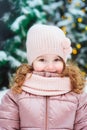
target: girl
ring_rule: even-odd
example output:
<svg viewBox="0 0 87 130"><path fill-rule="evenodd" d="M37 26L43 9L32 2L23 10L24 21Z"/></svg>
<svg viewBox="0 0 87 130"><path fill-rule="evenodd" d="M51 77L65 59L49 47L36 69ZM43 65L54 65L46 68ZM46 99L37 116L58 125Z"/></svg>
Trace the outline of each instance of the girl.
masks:
<svg viewBox="0 0 87 130"><path fill-rule="evenodd" d="M72 51L71 44L70 40L66 37L62 30L55 26L49 25L51 26L45 25L37 25L39 24L32 26L28 32L26 44L28 64L24 64L19 67L16 73L12 87L6 94L3 98L0 107L0 130L87 130L87 94L84 93L84 79L81 74L79 68L72 64L67 64L67 57L71 52Z"/></svg>

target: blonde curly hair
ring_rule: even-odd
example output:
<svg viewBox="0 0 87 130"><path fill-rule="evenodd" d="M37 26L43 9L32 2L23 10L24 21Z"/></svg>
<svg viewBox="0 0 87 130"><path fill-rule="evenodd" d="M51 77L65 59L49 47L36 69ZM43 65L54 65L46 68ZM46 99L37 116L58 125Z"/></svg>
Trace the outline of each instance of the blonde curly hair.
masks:
<svg viewBox="0 0 87 130"><path fill-rule="evenodd" d="M72 86L72 91L79 94L83 92L85 85L85 79L81 72L81 71L78 67L78 66L72 63L68 63L68 64L65 68L64 66L64 70L62 74L61 73L61 77L65 77L63 76L68 77L70 77L71 82ZM14 91L12 92L18 93L22 93L22 86L24 81L26 77L27 72L28 73L31 73L31 75L33 71L33 67L28 65L29 64L22 64L17 70L15 75L13 79L13 83L10 85L12 90Z"/></svg>
<svg viewBox="0 0 87 130"><path fill-rule="evenodd" d="M85 76L83 76L81 71L79 67L75 64L73 63L69 63L66 67L63 73L62 72L62 76L66 76L64 77L68 76L70 78L72 86L72 91L79 94L83 92L85 85L86 79L85 81Z"/></svg>
<svg viewBox="0 0 87 130"><path fill-rule="evenodd" d="M32 66L30 66L27 64L23 64L18 67L14 77L13 78L12 82L10 84L11 89L12 87L13 92L17 93L21 93L22 91L22 89L21 88L24 81L26 77L27 72L28 73L31 73L31 75L33 70Z"/></svg>

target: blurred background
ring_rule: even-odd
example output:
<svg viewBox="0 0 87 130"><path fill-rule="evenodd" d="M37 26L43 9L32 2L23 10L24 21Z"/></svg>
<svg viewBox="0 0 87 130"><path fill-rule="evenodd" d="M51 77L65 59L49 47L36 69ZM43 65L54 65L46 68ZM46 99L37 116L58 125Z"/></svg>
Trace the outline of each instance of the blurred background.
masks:
<svg viewBox="0 0 87 130"><path fill-rule="evenodd" d="M81 69L82 70L82 74L86 76L87 72L87 0L14 0L0 0L0 91L9 88L9 84L12 76L14 73L17 67L23 63L27 63L26 56L26 50L25 45L26 35L28 30L33 24L38 23L51 24L59 26L70 39L71 39L72 43L73 51L71 55L71 59L76 62Z"/></svg>

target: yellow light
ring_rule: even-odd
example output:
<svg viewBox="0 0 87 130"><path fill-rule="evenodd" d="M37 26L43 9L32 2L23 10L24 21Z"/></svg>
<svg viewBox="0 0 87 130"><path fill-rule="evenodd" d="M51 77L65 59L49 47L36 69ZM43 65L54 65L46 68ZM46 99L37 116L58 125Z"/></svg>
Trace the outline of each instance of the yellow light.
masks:
<svg viewBox="0 0 87 130"><path fill-rule="evenodd" d="M64 26L61 28L66 35L67 31L66 33L66 27Z"/></svg>
<svg viewBox="0 0 87 130"><path fill-rule="evenodd" d="M81 72L83 76L86 76L86 72L83 71Z"/></svg>
<svg viewBox="0 0 87 130"><path fill-rule="evenodd" d="M77 51L75 47L72 51L72 52L75 56L77 53Z"/></svg>
<svg viewBox="0 0 87 130"><path fill-rule="evenodd" d="M78 43L76 46L79 50L81 48L81 44Z"/></svg>
<svg viewBox="0 0 87 130"><path fill-rule="evenodd" d="M65 34L68 34L66 33L68 32L64 31Z"/></svg>
<svg viewBox="0 0 87 130"><path fill-rule="evenodd" d="M64 32L66 29L66 27L64 26L61 28Z"/></svg>
<svg viewBox="0 0 87 130"><path fill-rule="evenodd" d="M87 31L87 26L85 26L85 30Z"/></svg>
<svg viewBox="0 0 87 130"><path fill-rule="evenodd" d="M80 23L84 20L80 17L77 19L79 23Z"/></svg>

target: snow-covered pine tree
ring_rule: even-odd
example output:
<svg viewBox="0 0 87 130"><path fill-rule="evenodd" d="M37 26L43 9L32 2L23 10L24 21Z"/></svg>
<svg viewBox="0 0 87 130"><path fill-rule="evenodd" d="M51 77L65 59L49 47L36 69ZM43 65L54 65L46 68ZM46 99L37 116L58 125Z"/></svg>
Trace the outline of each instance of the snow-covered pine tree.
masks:
<svg viewBox="0 0 87 130"><path fill-rule="evenodd" d="M7 32L5 31L6 35L7 34L10 32L11 35L12 33L12 37L7 37L4 39L3 37L3 41L0 42L3 44L0 44L0 50L2 50L1 54L0 52L0 57L4 57L0 59L0 89L7 87L9 87L10 78L15 71L18 66L22 63L26 63L27 62L26 57L26 53L25 42L27 30L29 29L29 27L35 23L46 23L45 12L44 13L42 6L43 8L43 1L41 0L14 0L7 0L8 7L9 7L7 11L3 10L3 15L1 17L1 21L5 24L8 29L7 28ZM5 0L0 2L4 7L5 5ZM3 28L2 30L4 30Z"/></svg>

